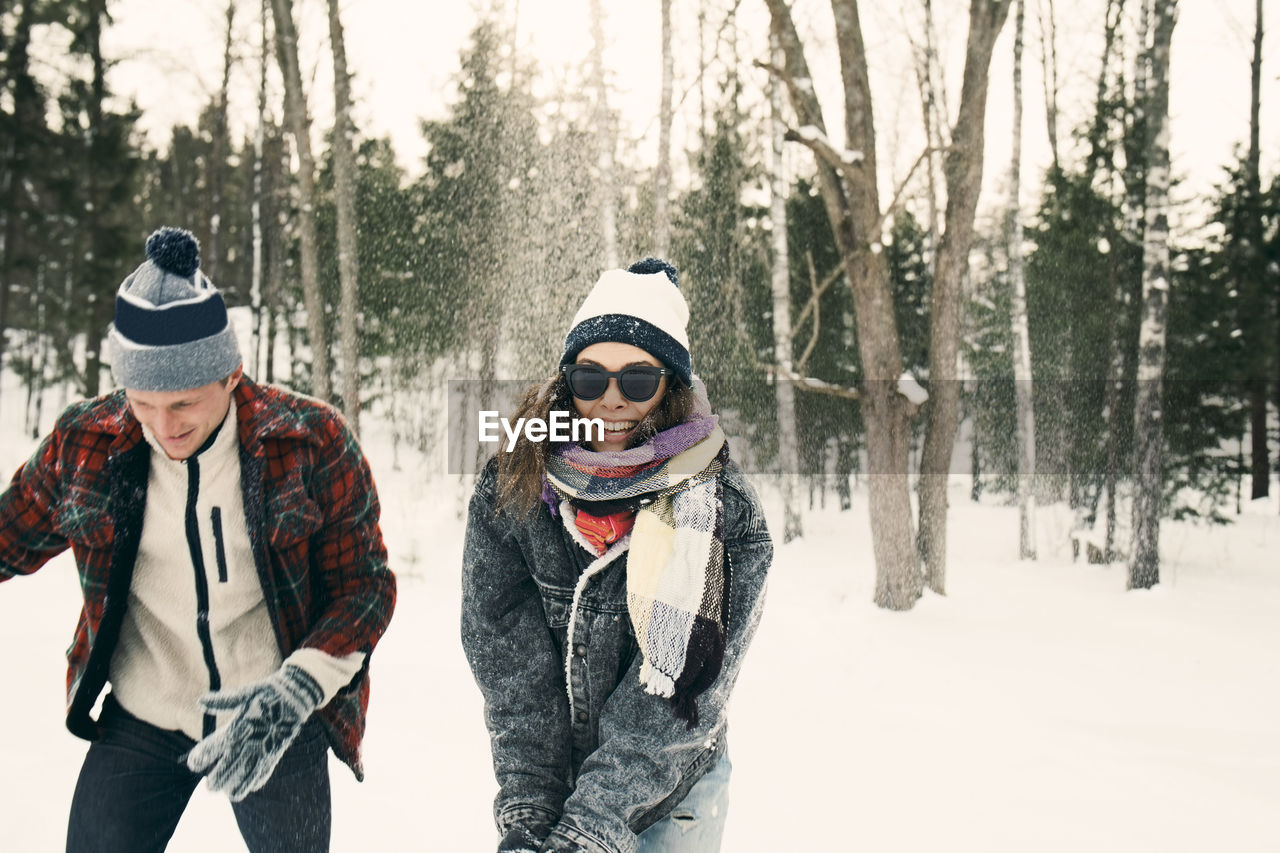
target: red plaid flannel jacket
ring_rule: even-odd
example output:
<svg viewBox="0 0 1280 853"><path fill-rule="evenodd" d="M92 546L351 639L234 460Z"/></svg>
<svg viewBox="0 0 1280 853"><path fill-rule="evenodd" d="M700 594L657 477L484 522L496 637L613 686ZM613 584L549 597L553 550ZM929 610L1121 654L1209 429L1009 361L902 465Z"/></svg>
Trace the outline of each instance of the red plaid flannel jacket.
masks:
<svg viewBox="0 0 1280 853"><path fill-rule="evenodd" d="M324 403L243 378L235 390L245 512L257 567L282 657L305 645L340 657L359 650L366 653L364 669L319 712L336 754L362 779L360 749L369 695L368 657L392 616L397 591L378 524L380 508L368 464L341 416ZM127 599L142 526L150 452L122 390L70 406L0 497L0 581L33 572L68 547L73 549L85 601L68 655L67 692L69 730L91 740L99 733L90 713L105 685Z"/></svg>

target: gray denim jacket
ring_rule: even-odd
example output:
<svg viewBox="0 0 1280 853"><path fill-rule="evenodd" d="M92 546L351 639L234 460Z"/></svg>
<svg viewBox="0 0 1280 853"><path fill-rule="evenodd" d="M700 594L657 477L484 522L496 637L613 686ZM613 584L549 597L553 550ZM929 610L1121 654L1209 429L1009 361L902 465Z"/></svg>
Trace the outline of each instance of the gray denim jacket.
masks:
<svg viewBox="0 0 1280 853"><path fill-rule="evenodd" d="M501 834L521 826L545 841L542 851L585 851L589 853L633 853L639 833L671 812L725 751L726 705L746 650L759 621L773 548L758 497L733 461L723 471L724 539L731 587L727 645L722 671L714 684L697 698L700 725L690 730L664 699L645 693L638 679L640 657L627 610L625 583L626 554L621 552L591 578L573 611L574 590L582 572L596 560L543 504L529 519L495 514L496 464L492 461L479 478L470 505L463 562L462 643L483 697L499 791L494 814ZM569 621L574 620L574 648L566 649Z"/></svg>

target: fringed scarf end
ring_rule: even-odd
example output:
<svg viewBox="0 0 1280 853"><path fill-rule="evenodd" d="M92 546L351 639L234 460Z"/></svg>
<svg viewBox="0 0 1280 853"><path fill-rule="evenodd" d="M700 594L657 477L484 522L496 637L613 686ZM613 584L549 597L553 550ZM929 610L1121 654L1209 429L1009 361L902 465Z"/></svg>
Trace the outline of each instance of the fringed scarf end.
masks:
<svg viewBox="0 0 1280 853"><path fill-rule="evenodd" d="M651 665L648 661L644 661L641 667L640 680L646 693L667 698L672 697L675 692L675 682L672 678Z"/></svg>

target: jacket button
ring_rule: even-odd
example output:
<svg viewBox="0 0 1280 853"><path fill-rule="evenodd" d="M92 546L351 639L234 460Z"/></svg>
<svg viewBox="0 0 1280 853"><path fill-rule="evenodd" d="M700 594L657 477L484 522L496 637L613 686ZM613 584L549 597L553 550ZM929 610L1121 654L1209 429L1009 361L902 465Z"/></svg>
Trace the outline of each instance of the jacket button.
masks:
<svg viewBox="0 0 1280 853"><path fill-rule="evenodd" d="M586 723L589 718L589 714L584 710L578 710L575 714L575 719L580 723Z"/></svg>
<svg viewBox="0 0 1280 853"><path fill-rule="evenodd" d="M577 643L574 648L574 654L579 657L586 657L587 653L587 646L582 643Z"/></svg>

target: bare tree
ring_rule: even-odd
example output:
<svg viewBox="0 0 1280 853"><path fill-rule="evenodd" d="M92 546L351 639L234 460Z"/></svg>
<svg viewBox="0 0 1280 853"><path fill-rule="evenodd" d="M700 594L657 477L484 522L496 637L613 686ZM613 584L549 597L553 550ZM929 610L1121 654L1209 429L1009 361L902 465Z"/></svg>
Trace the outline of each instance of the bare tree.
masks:
<svg viewBox="0 0 1280 853"><path fill-rule="evenodd" d="M1044 6L1037 5L1042 51L1042 79L1044 94L1046 124L1052 159L1052 166L1059 169L1058 97L1059 91L1058 75L1056 14L1054 0L1045 0Z"/></svg>
<svg viewBox="0 0 1280 853"><path fill-rule="evenodd" d="M301 280L307 317L308 344L312 358L312 394L327 401L331 396L330 358L323 297L320 291L317 272L317 250L315 230L315 168L310 139L311 125L298 57L297 34L293 21L291 0L272 0L277 58L284 79L286 119L298 158L299 232Z"/></svg>
<svg viewBox="0 0 1280 853"><path fill-rule="evenodd" d="M108 228L105 200L107 176L100 175L97 167L104 158L103 152L106 142L106 77L107 63L102 52L102 28L108 20L107 0L87 0L84 16L85 26L84 41L92 72L88 88L88 109L87 184L85 188L88 268L84 274L93 275L99 271L92 268L110 255L104 243L104 233ZM90 303L85 338L85 396L96 397L100 391L102 365L101 346L114 303L102 293L89 292Z"/></svg>
<svg viewBox="0 0 1280 853"><path fill-rule="evenodd" d="M1096 86L1094 121L1089 136L1091 170L1096 171L1108 168L1107 151L1107 99L1111 57L1115 49L1118 32L1122 19L1125 0L1107 0L1103 18L1104 30L1104 41L1099 74ZM1138 72L1135 76L1136 98L1141 101L1145 79L1141 67L1143 53L1140 48ZM1145 12L1146 8L1144 0L1143 17L1141 27L1144 33L1146 27Z"/></svg>
<svg viewBox="0 0 1280 853"><path fill-rule="evenodd" d="M251 218L252 247L250 296L253 316L253 353L252 372L254 377L263 378L261 373L263 342L263 270L264 250L263 207L262 201L263 189L264 154L267 114L268 58L270 51L267 32L268 0L262 0L260 11L260 45L257 114L258 121L253 142L253 164Z"/></svg>
<svg viewBox="0 0 1280 853"><path fill-rule="evenodd" d="M917 49L916 71L927 149L927 183L928 247L932 267L936 260L940 232L941 212L939 206L940 186L938 161L947 145L943 138L945 121L941 114L939 92L943 82L940 78L940 67L934 37L935 32L932 0L923 0L925 44Z"/></svg>
<svg viewBox="0 0 1280 853"><path fill-rule="evenodd" d="M1265 356L1267 349L1259 334L1249 334L1247 340L1254 351L1248 383L1248 400L1250 415L1251 446L1250 450L1251 498L1256 500L1268 496L1271 475L1267 426L1267 400L1268 360ZM1262 254L1260 147L1260 101L1263 29L1263 0L1256 0L1254 41L1251 68L1250 133L1246 167L1246 192L1250 202L1250 233L1247 248L1256 269L1256 261ZM1261 306L1263 301L1257 293L1261 285L1262 275L1253 275L1247 285L1253 305ZM1259 310L1257 318L1251 318L1250 331L1262 332L1261 318L1267 313Z"/></svg>
<svg viewBox="0 0 1280 853"><path fill-rule="evenodd" d="M1111 322L1107 381L1103 414L1105 433L1105 463L1103 479L1105 528L1102 560L1108 564L1116 560L1117 512L1119 481L1122 468L1121 431L1123 393L1130 367L1130 324L1133 305L1129 277L1116 268L1114 253L1109 253L1113 261L1109 266L1113 286L1110 306ZM1113 110L1108 96L1111 56L1116 53L1117 62L1123 62L1123 50L1117 49L1118 32L1122 22L1124 0L1109 0L1104 15L1104 48L1096 91L1095 116L1090 136L1090 173L1105 186L1112 185L1117 170L1107 137L1107 114ZM1134 105L1128 130L1135 149L1145 151L1149 128L1145 115L1149 57L1146 48L1149 32L1149 4L1144 0L1139 18L1134 74ZM1124 165L1129 174L1126 184L1125 227L1127 236L1136 242L1143 240L1143 211L1145 203L1145 163L1138 157ZM1078 512L1085 515L1086 505L1082 503Z"/></svg>
<svg viewBox="0 0 1280 853"><path fill-rule="evenodd" d="M794 385L788 377L792 371L792 334L786 202L788 191L783 159L784 126L782 89L776 78L771 77L769 94L772 114L771 234L773 243L772 278L773 326L776 358L781 374L775 381L778 426L779 460L784 509L783 543L800 537L804 530L796 502L795 482L800 470L798 437L795 413ZM779 67L783 61L774 35L771 42L774 65Z"/></svg>
<svg viewBox="0 0 1280 853"><path fill-rule="evenodd" d="M1032 389L1033 381L1026 293L1026 282L1022 249L1023 235L1020 201L1023 107L1022 70L1025 0L1016 0L1013 76L1013 141L1010 174L1010 200L1006 224L1011 294L1011 313L1014 351L1015 402L1016 408L1018 449L1019 554L1021 559L1036 559L1035 520L1036 501L1034 483L1036 465L1035 446L1035 426Z"/></svg>
<svg viewBox="0 0 1280 853"><path fill-rule="evenodd" d="M1143 244L1143 316L1139 338L1138 384L1135 411L1135 460L1136 486L1133 510L1133 544L1129 567L1128 588L1149 588L1159 582L1159 515L1163 489L1162 452L1162 386L1165 357L1166 320L1169 291L1169 249L1168 194L1170 179L1169 124L1169 77L1171 37L1176 20L1176 0L1155 0L1155 27L1149 67L1151 90L1145 111L1148 121L1145 233Z"/></svg>
<svg viewBox="0 0 1280 853"><path fill-rule="evenodd" d="M601 223L603 239L605 268L612 269L619 266L618 230L617 225L617 193L614 160L614 136L607 98L607 86L604 65L604 41L603 11L600 0L590 0L591 29L593 41L591 60L591 75L595 98L594 122L597 135Z"/></svg>
<svg viewBox="0 0 1280 853"><path fill-rule="evenodd" d="M228 0L225 15L225 34L222 79L214 111L214 122L209 166L210 212L207 253L204 266L207 273L216 283L222 250L221 243L222 199L227 147L229 147L228 110L230 78L234 60L234 28L236 0Z"/></svg>
<svg viewBox="0 0 1280 853"><path fill-rule="evenodd" d="M354 132L350 115L350 79L347 67L343 29L340 16L338 0L328 0L330 38L334 72L335 121L332 145L334 169L338 263L341 292L339 326L339 339L342 358L341 393L344 413L352 431L358 435L360 410L358 261Z"/></svg>
<svg viewBox="0 0 1280 853"><path fill-rule="evenodd" d="M926 435L921 459L919 548L929 588L945 594L947 494L953 448L959 421L958 345L960 292L967 269L977 202L982 182L985 119L990 62L994 44L1008 13L1012 0L972 0L960 105L945 162L947 197L944 232L940 244L930 303L929 398Z"/></svg>
<svg viewBox="0 0 1280 853"><path fill-rule="evenodd" d="M876 567L875 604L898 611L911 608L921 593L919 566L912 538L912 514L907 476L909 424L913 403L899 391L902 361L886 261L880 248L882 222L876 174L875 130L866 57L856 0L832 0L844 95L845 137L848 150L842 151L831 144L802 44L786 0L766 0L773 31L785 57L785 67L774 71L782 75L801 130L793 136L813 149L817 164L817 183L852 292L864 378L861 396L867 443L871 524Z"/></svg>
<svg viewBox="0 0 1280 853"><path fill-rule="evenodd" d="M654 231L653 242L654 252L660 257L666 257L669 251L670 229L669 197L671 178L671 133L673 118L674 63L672 45L671 0L661 0L662 81L659 111L659 129L658 158L655 173L654 200Z"/></svg>

